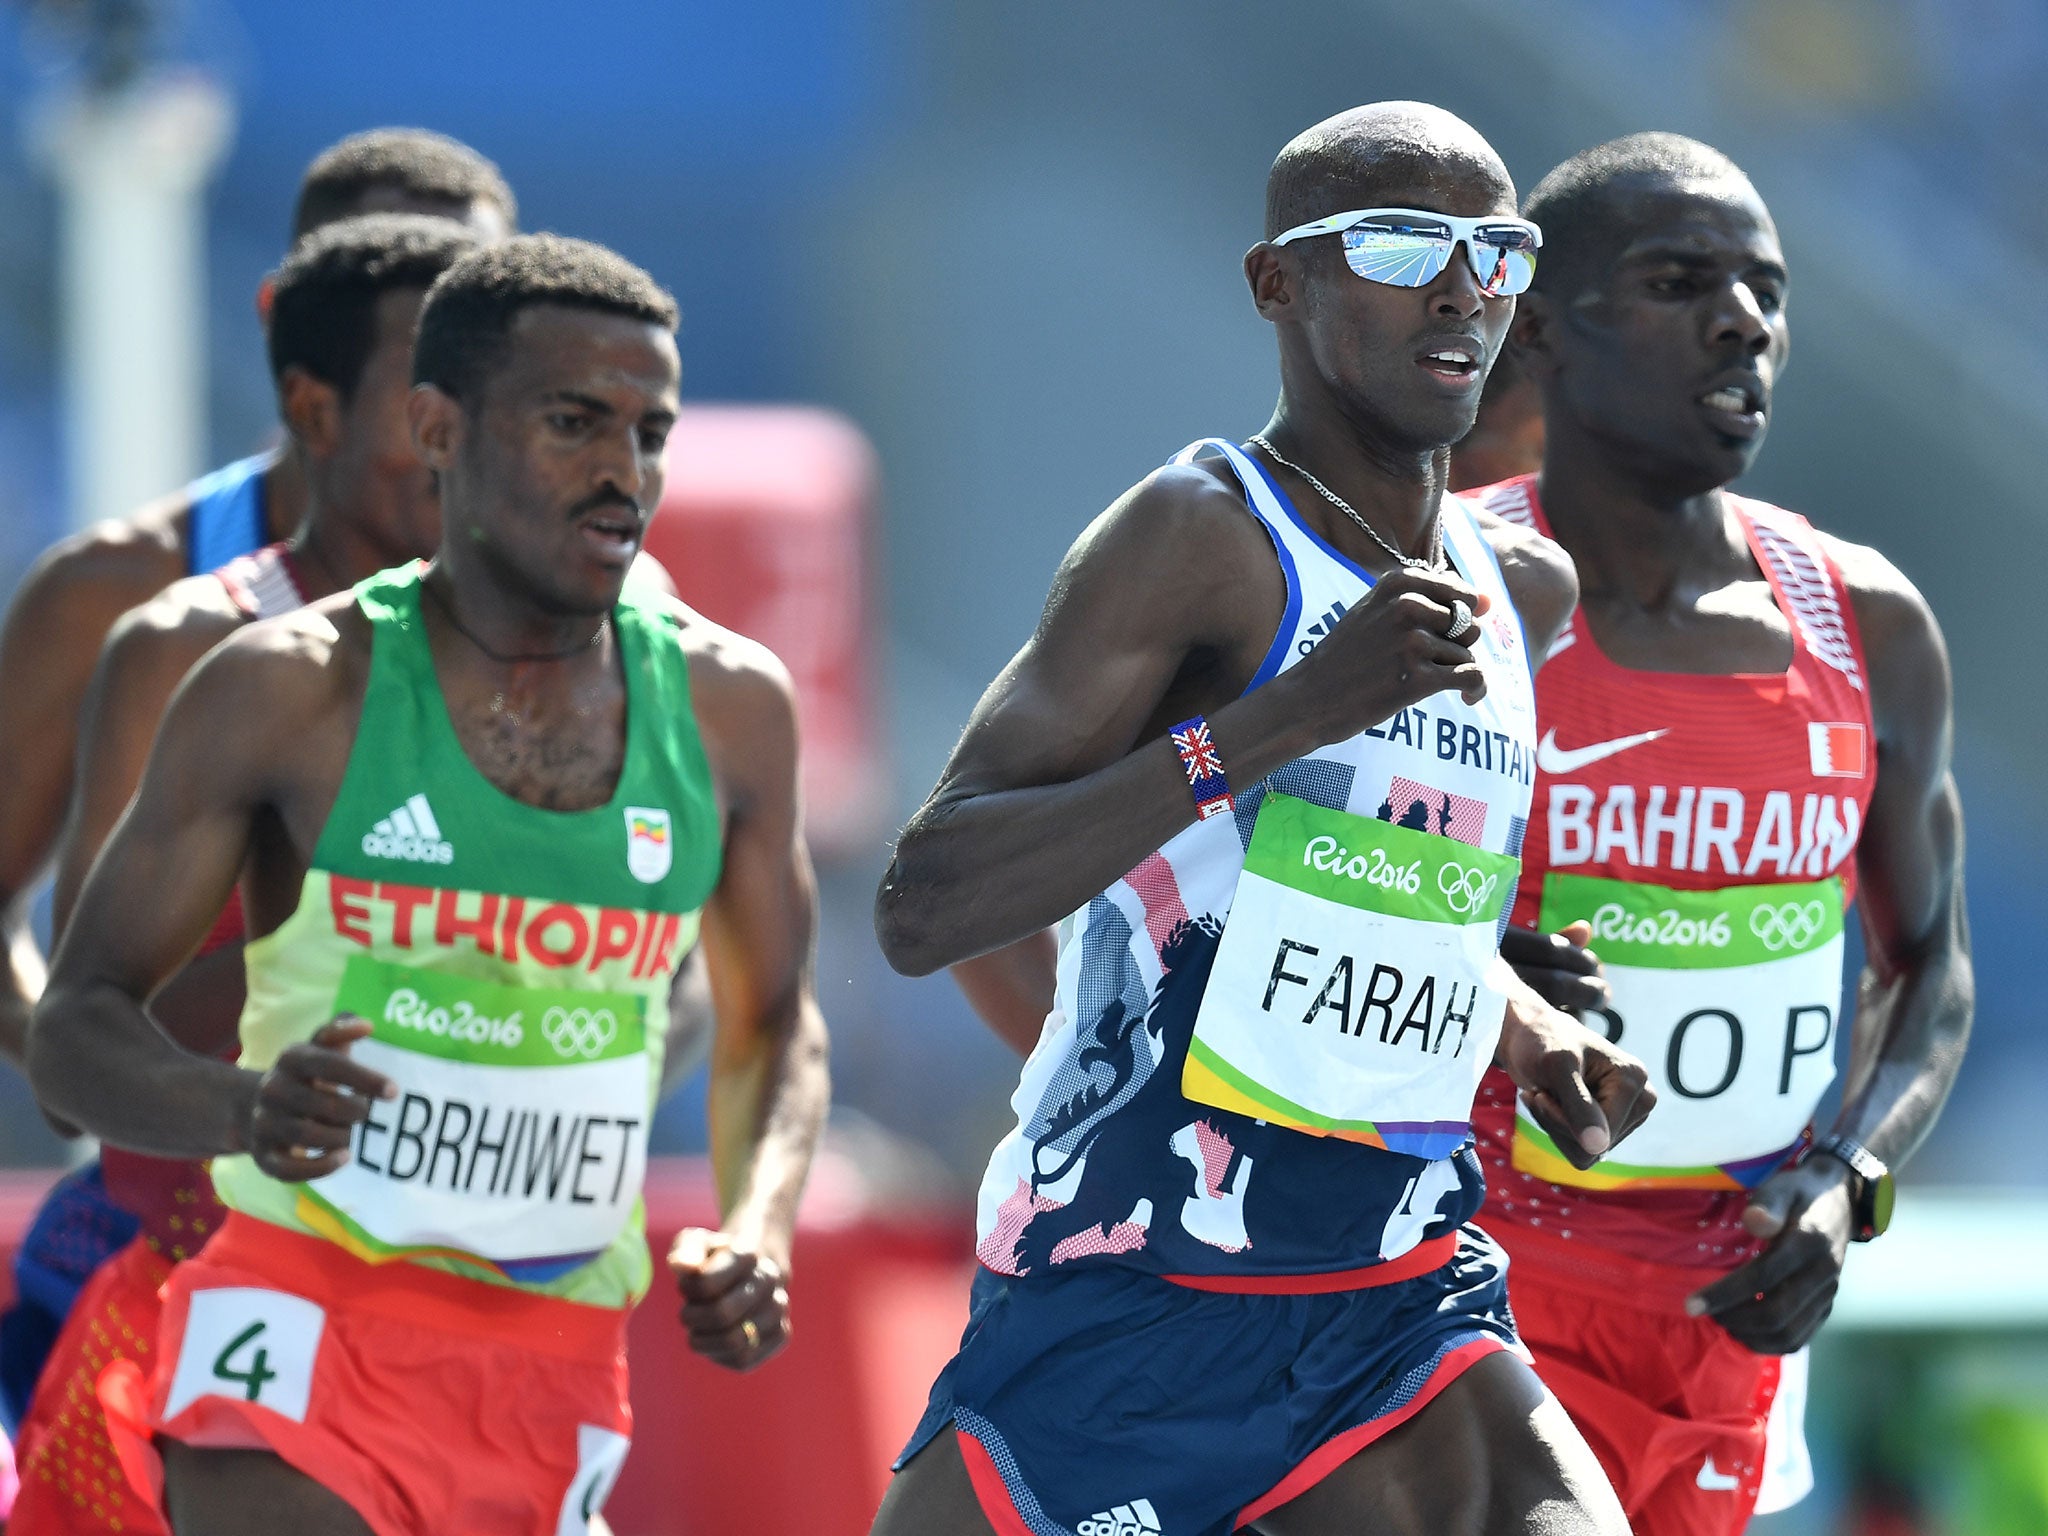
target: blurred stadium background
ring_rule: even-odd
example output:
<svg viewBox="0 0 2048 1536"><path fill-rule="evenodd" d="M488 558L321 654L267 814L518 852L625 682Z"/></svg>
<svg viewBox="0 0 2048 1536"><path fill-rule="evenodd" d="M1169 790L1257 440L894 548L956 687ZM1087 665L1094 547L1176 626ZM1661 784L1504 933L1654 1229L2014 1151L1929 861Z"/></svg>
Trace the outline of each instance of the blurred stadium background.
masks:
<svg viewBox="0 0 2048 1536"><path fill-rule="evenodd" d="M1792 262L1793 363L1752 491L1883 548L1930 596L1953 650L1979 986L1976 1041L1946 1116L1904 1181L1916 1242L1854 1255L1844 1310L1816 1353L1816 1496L1756 1528L1786 1536L2039 1536L2048 1529L2047 1038L2031 954L2048 921L2048 731L2022 591L2048 567L2048 197L2048 9L2038 0L1326 0L1094 0L791 0L744 6L701 0L305 5L276 0L10 0L0 16L0 592L68 525L85 493L64 444L84 426L104 456L192 406L193 472L269 440L275 417L251 296L281 252L296 177L319 148L364 126L417 123L456 135L498 160L520 197L523 224L602 239L646 266L680 296L688 400L806 404L870 524L787 578L849 625L832 707L859 707L821 791L840 802L820 849L825 905L820 984L835 1036L837 1174L863 1184L850 1208L957 1219L1005 1115L1015 1066L944 981L894 977L871 942L867 907L890 832L927 789L979 688L1027 633L1059 553L1106 500L1197 434L1253 430L1275 393L1270 340L1244 297L1237 259L1258 233L1265 166L1286 137L1335 109L1384 96L1422 97L1460 112L1491 137L1524 188L1570 151L1640 127L1677 128L1731 152L1774 207ZM90 423L67 416L61 208L41 145L60 102L203 79L230 115L203 203L203 388L194 402L132 395ZM11 1074L0 1082L0 1160L32 1168L64 1157ZM660 1149L701 1151L702 1111L686 1097L663 1114ZM716 417L692 440L720 458Z"/></svg>

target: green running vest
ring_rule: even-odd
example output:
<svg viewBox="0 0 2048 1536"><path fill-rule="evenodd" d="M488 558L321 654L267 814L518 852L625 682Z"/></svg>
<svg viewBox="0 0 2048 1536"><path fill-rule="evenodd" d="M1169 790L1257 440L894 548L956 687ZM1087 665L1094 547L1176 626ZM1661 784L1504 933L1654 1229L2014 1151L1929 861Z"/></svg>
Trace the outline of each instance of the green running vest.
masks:
<svg viewBox="0 0 2048 1536"><path fill-rule="evenodd" d="M710 773L691 706L686 658L661 611L623 598L613 617L627 688L626 756L611 802L582 812L546 811L507 797L471 764L449 718L421 619L421 566L376 575L355 590L373 633L370 676L346 773L290 918L245 949L248 999L240 1020L241 1064L261 1071L340 1012L358 1015L374 1030L351 1054L399 1084L400 1098L376 1103L342 1170L306 1184L270 1179L246 1155L215 1159L214 1182L229 1208L326 1239L369 1261L401 1260L600 1307L628 1307L650 1283L641 1191L675 967L696 940L700 912L720 874L720 822Z"/></svg>

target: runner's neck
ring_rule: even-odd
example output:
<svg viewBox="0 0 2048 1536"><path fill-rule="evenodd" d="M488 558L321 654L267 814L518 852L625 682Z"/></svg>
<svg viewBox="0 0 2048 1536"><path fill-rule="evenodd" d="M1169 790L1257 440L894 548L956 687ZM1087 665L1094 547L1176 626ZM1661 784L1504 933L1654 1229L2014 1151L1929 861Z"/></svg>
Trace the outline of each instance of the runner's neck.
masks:
<svg viewBox="0 0 2048 1536"><path fill-rule="evenodd" d="M267 540L272 543L289 539L296 533L308 515L309 493L304 469L294 449L288 447L277 452L275 460L263 473L262 491Z"/></svg>
<svg viewBox="0 0 2048 1536"><path fill-rule="evenodd" d="M1315 475L1396 546L1413 555L1428 555L1431 525L1439 513L1448 478L1448 449L1419 454L1396 452L1370 441L1351 421L1325 421L1284 397L1261 434L1285 457ZM1301 486L1306 495L1291 495L1296 511L1330 544L1363 568L1376 573L1396 569L1395 562L1369 536L1311 486ZM1291 487L1300 478L1283 466L1268 466Z"/></svg>
<svg viewBox="0 0 2048 1536"><path fill-rule="evenodd" d="M1536 487L1552 536L1571 555L1580 575L1582 599L1598 596L1650 613L1690 606L1700 594L1760 575L1729 500L1720 487L1689 495L1658 496L1645 491L1638 479L1606 458L1549 447Z"/></svg>

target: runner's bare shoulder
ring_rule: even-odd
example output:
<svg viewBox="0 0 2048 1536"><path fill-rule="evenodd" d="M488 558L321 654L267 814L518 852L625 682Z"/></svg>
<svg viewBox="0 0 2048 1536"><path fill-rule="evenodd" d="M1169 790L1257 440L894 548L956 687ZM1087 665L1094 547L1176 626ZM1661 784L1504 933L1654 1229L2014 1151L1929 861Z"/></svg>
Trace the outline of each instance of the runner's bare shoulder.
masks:
<svg viewBox="0 0 2048 1536"><path fill-rule="evenodd" d="M767 646L712 621L676 597L643 598L643 606L659 614L669 623L687 662L689 698L727 804L745 796L745 785L793 785L797 748L797 713L794 683L786 666Z"/></svg>
<svg viewBox="0 0 2048 1536"><path fill-rule="evenodd" d="M643 605L658 612L670 625L687 661L692 704L701 712L794 709L794 684L787 668L768 646L708 619L677 597L647 599Z"/></svg>
<svg viewBox="0 0 2048 1536"><path fill-rule="evenodd" d="M1873 703L1879 708L1917 696L1946 708L1950 690L1947 648L1938 621L1918 588L1890 559L1875 549L1816 530L1825 550L1841 574L1853 608L1871 677Z"/></svg>
<svg viewBox="0 0 2048 1536"><path fill-rule="evenodd" d="M1269 535L1247 505L1244 492L1225 461L1217 458L1159 467L1125 492L1087 526L1069 550L1053 581L1040 631L1071 609L1092 629L1104 621L1188 648L1235 646L1248 639L1270 641L1272 622L1285 603L1284 579Z"/></svg>
<svg viewBox="0 0 2048 1536"><path fill-rule="evenodd" d="M1531 528L1499 517L1470 496L1462 498L1500 563L1504 579L1520 614L1534 659L1544 657L1569 620L1578 602L1579 584L1572 558L1558 543Z"/></svg>
<svg viewBox="0 0 2048 1536"><path fill-rule="evenodd" d="M347 591L278 617L244 625L207 653L182 686L172 709L184 732L213 731L223 755L266 757L282 777L290 777L297 767L339 752L344 760L352 742L371 665L371 625Z"/></svg>
<svg viewBox="0 0 2048 1536"><path fill-rule="evenodd" d="M155 502L130 517L103 521L65 537L43 552L26 574L14 602L9 628L27 622L46 640L74 632L90 634L94 645L124 611L150 598L186 575L185 529L190 515L190 496L181 492Z"/></svg>
<svg viewBox="0 0 2048 1536"><path fill-rule="evenodd" d="M176 668L180 674L215 645L239 630L246 618L217 577L207 574L184 577L119 617L107 639L103 664L126 671L140 667Z"/></svg>

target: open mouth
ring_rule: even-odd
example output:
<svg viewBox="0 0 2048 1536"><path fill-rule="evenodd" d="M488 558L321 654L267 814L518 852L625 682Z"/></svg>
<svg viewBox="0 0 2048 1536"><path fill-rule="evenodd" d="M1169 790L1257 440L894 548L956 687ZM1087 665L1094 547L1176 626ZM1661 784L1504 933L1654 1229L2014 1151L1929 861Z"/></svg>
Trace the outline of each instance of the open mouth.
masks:
<svg viewBox="0 0 2048 1536"><path fill-rule="evenodd" d="M1424 369L1450 380L1465 380L1477 375L1480 367L1480 351L1475 347L1452 344L1435 348L1421 355L1418 362Z"/></svg>
<svg viewBox="0 0 2048 1536"><path fill-rule="evenodd" d="M641 521L630 516L600 514L587 517L579 524L583 537L605 555L616 559L629 560L638 552L643 532Z"/></svg>
<svg viewBox="0 0 2048 1536"><path fill-rule="evenodd" d="M1755 437L1763 430L1767 414L1760 388L1739 383L1720 385L1698 397L1699 404L1705 408L1717 429L1731 436L1746 439Z"/></svg>

